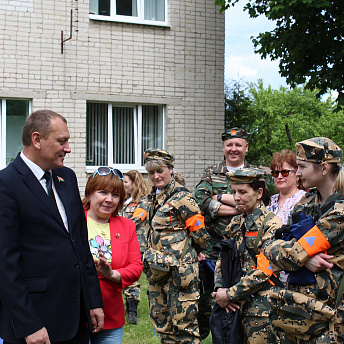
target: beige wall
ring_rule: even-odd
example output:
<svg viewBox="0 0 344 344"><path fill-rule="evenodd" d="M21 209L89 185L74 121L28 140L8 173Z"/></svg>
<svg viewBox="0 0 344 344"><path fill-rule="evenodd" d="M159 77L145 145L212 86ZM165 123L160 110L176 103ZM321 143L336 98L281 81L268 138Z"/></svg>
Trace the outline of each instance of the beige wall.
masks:
<svg viewBox="0 0 344 344"><path fill-rule="evenodd" d="M163 27L90 20L88 14L88 0L59 1L55 0L0 0L0 98L19 97L32 99L32 109L49 108L62 114L68 119L71 136L71 144L73 151L66 160L66 165L74 169L79 177L80 189L84 187L86 181L85 164L85 130L86 100L95 100L166 105L165 148L175 155L177 170L185 173L188 188L193 189L205 167L222 159L220 136L224 127L224 14L219 14L213 0L170 0L168 4L169 27ZM61 54L61 29L69 37L70 15L73 8L73 38L64 44L64 54Z"/></svg>

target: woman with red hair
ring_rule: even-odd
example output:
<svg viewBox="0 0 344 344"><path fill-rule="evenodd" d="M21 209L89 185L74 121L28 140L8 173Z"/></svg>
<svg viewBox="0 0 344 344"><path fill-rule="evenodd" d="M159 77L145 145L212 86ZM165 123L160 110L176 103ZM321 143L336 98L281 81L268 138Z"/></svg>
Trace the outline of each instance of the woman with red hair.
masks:
<svg viewBox="0 0 344 344"><path fill-rule="evenodd" d="M123 184L123 175L121 171L103 165L97 169L93 175L89 177L85 190L85 196L83 200L87 221L89 245L97 270L103 299L105 319L103 330L97 333L91 334L91 344L122 344L123 326L125 322L122 294L123 289L139 279L142 271L142 264L139 245L134 222L118 215L123 206L125 199L125 192Z"/></svg>
<svg viewBox="0 0 344 344"><path fill-rule="evenodd" d="M267 208L281 218L283 224L286 224L290 213L305 193L302 186L302 183L296 175L297 168L296 159L296 154L290 150L283 149L281 152L274 153L270 166L274 183L279 193L272 196L271 197L270 203Z"/></svg>

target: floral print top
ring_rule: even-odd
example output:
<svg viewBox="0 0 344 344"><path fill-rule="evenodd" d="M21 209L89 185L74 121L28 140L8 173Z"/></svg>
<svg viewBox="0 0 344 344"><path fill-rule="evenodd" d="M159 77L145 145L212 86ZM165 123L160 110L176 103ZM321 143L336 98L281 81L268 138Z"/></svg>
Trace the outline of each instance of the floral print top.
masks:
<svg viewBox="0 0 344 344"><path fill-rule="evenodd" d="M306 192L304 190L300 190L295 194L286 199L282 207L280 207L279 202L279 194L274 194L276 195L271 196L270 203L267 207L269 210L282 219L282 224L287 224L287 221L290 213L293 209L295 205L299 202L302 197Z"/></svg>

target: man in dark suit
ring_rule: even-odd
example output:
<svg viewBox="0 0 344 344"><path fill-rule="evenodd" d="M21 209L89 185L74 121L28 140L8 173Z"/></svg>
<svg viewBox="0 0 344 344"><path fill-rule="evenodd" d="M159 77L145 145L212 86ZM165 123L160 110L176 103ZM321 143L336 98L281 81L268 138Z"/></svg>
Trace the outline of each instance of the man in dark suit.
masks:
<svg viewBox="0 0 344 344"><path fill-rule="evenodd" d="M35 112L27 118L22 135L24 149L9 166L0 172L0 337L4 338L5 343L26 343L30 344L71 343L79 344L88 343L88 329L96 332L102 329L104 319L101 294L97 275L92 257L89 250L85 217L74 172L63 166L65 155L71 151L68 141L70 137L65 118L51 110L41 110Z"/></svg>

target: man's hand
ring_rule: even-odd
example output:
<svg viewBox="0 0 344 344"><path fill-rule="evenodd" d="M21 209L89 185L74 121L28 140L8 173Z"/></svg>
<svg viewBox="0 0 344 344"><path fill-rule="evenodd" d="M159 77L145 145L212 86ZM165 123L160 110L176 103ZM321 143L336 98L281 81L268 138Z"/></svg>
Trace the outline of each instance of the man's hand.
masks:
<svg viewBox="0 0 344 344"><path fill-rule="evenodd" d="M45 327L43 327L43 328L32 334L26 337L25 338L25 342L26 340L27 344L50 344L50 340L48 334L48 333Z"/></svg>
<svg viewBox="0 0 344 344"><path fill-rule="evenodd" d="M326 253L319 253L314 256L308 259L304 265L307 269L315 273L326 269L330 269L333 267L333 263L326 261L333 258L335 256L324 254Z"/></svg>
<svg viewBox="0 0 344 344"><path fill-rule="evenodd" d="M96 308L90 310L90 313L92 325L92 332L94 333L98 332L103 328L104 324L104 313L102 309L103 308Z"/></svg>
<svg viewBox="0 0 344 344"><path fill-rule="evenodd" d="M213 297L214 297L216 302L218 303L221 308L225 308L227 313L229 313L229 310L235 312L240 309L240 305L230 301L226 293L227 289L223 288L220 288L216 291L218 292L213 292Z"/></svg>
<svg viewBox="0 0 344 344"><path fill-rule="evenodd" d="M221 203L232 206L236 207L234 206L236 206L236 201L235 203L234 198L232 194L222 194ZM218 195L214 195L213 194L212 199L217 200Z"/></svg>

